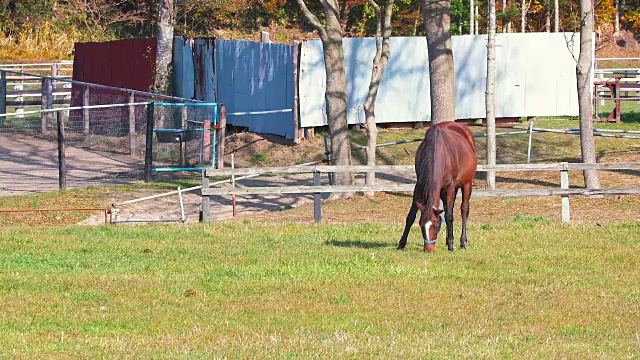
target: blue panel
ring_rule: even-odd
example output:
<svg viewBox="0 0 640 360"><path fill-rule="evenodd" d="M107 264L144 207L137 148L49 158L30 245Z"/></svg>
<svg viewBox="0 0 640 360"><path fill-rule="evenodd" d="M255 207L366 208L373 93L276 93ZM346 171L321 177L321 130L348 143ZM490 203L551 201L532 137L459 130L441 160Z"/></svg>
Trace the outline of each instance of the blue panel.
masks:
<svg viewBox="0 0 640 360"><path fill-rule="evenodd" d="M173 60L174 64L174 95L180 97L190 99L194 98L194 80L194 66L192 44L192 40L177 36L179 37L174 37Z"/></svg>
<svg viewBox="0 0 640 360"><path fill-rule="evenodd" d="M226 105L228 113L279 110L293 108L294 93L293 88L293 46L289 45L230 40L217 40L215 57L216 65L216 78L218 101ZM233 125L247 127L251 132L274 134L292 139L294 135L293 112L275 114L255 115L228 116L228 123Z"/></svg>

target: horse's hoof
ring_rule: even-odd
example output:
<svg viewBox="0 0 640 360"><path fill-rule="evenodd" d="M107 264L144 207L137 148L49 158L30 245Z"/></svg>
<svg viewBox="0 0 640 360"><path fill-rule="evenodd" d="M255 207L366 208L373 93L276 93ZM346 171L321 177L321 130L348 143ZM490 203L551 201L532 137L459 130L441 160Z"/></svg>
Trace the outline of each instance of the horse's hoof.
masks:
<svg viewBox="0 0 640 360"><path fill-rule="evenodd" d="M397 250L400 251L404 250L404 246L399 246L398 245Z"/></svg>

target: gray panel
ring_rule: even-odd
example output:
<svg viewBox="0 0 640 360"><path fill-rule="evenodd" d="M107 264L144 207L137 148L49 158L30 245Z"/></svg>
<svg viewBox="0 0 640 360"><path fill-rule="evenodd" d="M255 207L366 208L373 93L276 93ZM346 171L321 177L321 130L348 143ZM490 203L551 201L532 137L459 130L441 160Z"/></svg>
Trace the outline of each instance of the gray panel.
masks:
<svg viewBox="0 0 640 360"><path fill-rule="evenodd" d="M194 78L194 72L192 46L192 40L178 36L174 38L173 62L174 64L174 95L180 97L190 99L194 98L194 89L195 85Z"/></svg>

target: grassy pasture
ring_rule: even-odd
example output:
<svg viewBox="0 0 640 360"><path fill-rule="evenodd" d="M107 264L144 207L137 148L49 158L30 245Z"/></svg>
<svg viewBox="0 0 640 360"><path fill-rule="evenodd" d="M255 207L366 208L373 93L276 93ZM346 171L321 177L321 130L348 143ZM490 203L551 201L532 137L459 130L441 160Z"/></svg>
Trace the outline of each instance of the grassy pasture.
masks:
<svg viewBox="0 0 640 360"><path fill-rule="evenodd" d="M307 224L236 221L212 225L110 227L0 228L0 358L97 358L369 358L635 358L640 356L640 258L640 225L636 223L565 225L540 217L518 215L510 220L470 226L470 249L448 253L442 243L430 256L420 251L418 228L414 228L408 248L402 252L394 250L402 228L400 223Z"/></svg>
<svg viewBox="0 0 640 360"><path fill-rule="evenodd" d="M421 251L419 228L413 227L406 251L395 251L410 202L407 194L380 194L372 198L356 197L347 201L328 201L323 204L324 224L312 224L312 206L211 224L116 226L87 227L72 225L89 215L80 213L4 214L0 221L0 358L474 358L640 358L640 222L640 197L571 198L573 226L560 223L560 198L472 199L468 251L446 252L442 233L436 252L428 255ZM82 189L26 196L0 197L0 208L107 206L114 193L130 198L198 184L198 179ZM579 161L579 137L556 134L534 134L533 162ZM600 162L640 161L640 140L595 139ZM559 187L559 174L555 173L498 173L498 188ZM526 135L498 138L499 162L526 162ZM418 142L378 149L380 164L411 164ZM603 187L639 187L638 172L601 172ZM381 130L379 142L423 137L425 130ZM579 126L576 120L536 119L536 126L562 128ZM595 127L639 129L636 115L619 125L597 123ZM582 186L581 173L571 172L571 186ZM477 139L479 162L484 163L484 139ZM364 143L360 132L353 131L353 142ZM456 206L456 248L460 232ZM474 187L483 188L483 180L479 176Z"/></svg>

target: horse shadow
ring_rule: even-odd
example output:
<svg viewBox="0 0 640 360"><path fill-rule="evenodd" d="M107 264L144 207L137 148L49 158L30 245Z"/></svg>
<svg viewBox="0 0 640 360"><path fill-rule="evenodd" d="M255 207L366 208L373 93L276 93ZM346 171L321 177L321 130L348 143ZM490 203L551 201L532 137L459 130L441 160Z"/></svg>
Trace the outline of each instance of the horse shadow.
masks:
<svg viewBox="0 0 640 360"><path fill-rule="evenodd" d="M328 246L342 247L347 248L355 248L368 249L381 248L388 247L396 245L388 243L380 242L371 242L359 240L327 240L324 244Z"/></svg>

